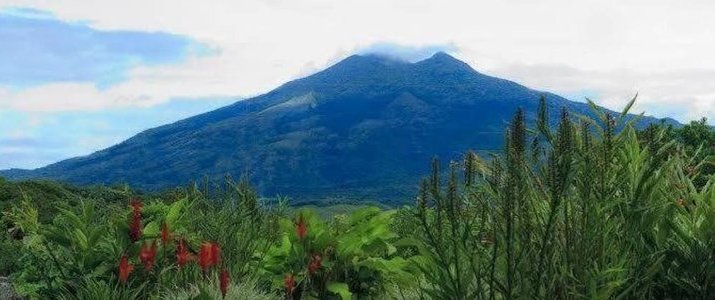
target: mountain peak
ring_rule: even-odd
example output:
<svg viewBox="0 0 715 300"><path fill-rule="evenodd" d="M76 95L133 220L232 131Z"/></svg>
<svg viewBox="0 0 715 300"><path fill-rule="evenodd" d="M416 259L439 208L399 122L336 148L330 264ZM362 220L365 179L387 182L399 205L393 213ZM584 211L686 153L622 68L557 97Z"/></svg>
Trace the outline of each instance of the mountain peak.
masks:
<svg viewBox="0 0 715 300"><path fill-rule="evenodd" d="M422 68L457 71L474 71L468 64L442 51L438 51L428 58L415 62L410 62L399 57L376 53L360 54L354 54L338 62L325 71L333 71L337 70L353 72L359 69L369 69L368 73L372 74L376 68L380 69L385 67L392 68L398 68L404 70L414 70L414 67Z"/></svg>
<svg viewBox="0 0 715 300"><path fill-rule="evenodd" d="M459 61L459 60L450 55L443 51L437 51L439 52L435 52L430 58L427 59L447 60L450 60Z"/></svg>
<svg viewBox="0 0 715 300"><path fill-rule="evenodd" d="M430 57L420 62L435 62L446 63L463 64L467 64L462 61L445 52L441 51L439 51L435 53Z"/></svg>
<svg viewBox="0 0 715 300"><path fill-rule="evenodd" d="M434 54L430 57L417 63L416 64L424 68L435 70L445 71L449 73L478 73L473 69L466 63L444 52L440 51Z"/></svg>
<svg viewBox="0 0 715 300"><path fill-rule="evenodd" d="M341 65L368 64L395 65L409 65L429 63L433 63L463 65L467 65L464 62L442 51L438 51L428 58L415 62L411 62L398 56L394 56L387 54L374 53L356 54L351 55L336 63L334 66Z"/></svg>
<svg viewBox="0 0 715 300"><path fill-rule="evenodd" d="M299 201L326 199L377 199L401 202L413 197L413 185L428 171L424 163L435 157L459 159L455 154L471 149L490 151L502 148L503 129L517 108L524 107L527 118L533 120L541 93L510 81L479 74L465 63L444 52L437 52L429 58L414 63L369 54L353 55L318 73L289 82L266 94L237 102L229 106L171 124L148 130L119 144L87 156L70 159L34 170L1 171L0 175L15 179L48 178L84 185L103 183L126 183L140 189L158 190L202 179L220 180L227 174L236 176L250 171L249 178L264 196L287 195ZM552 94L546 94L550 106L565 107L576 114L590 115L588 104L572 102ZM558 110L552 110L551 119L558 119ZM641 124L652 123L655 119L643 118Z"/></svg>
<svg viewBox="0 0 715 300"><path fill-rule="evenodd" d="M409 64L396 58L394 58L377 54L353 54L341 60L324 70L318 73L331 76L336 76L332 73L342 73L342 75L355 73L361 70L370 70L371 73L376 68L381 68L387 66L397 66Z"/></svg>
<svg viewBox="0 0 715 300"><path fill-rule="evenodd" d="M368 53L370 54L354 54L338 62L336 65L343 64L374 64L393 65L410 64L406 61L394 56L378 54Z"/></svg>

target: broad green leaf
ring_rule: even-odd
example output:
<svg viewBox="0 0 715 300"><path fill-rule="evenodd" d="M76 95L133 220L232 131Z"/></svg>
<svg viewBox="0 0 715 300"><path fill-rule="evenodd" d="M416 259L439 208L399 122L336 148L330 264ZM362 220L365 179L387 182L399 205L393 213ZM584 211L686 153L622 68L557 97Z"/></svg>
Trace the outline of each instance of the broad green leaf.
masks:
<svg viewBox="0 0 715 300"><path fill-rule="evenodd" d="M143 235L153 237L158 236L160 229L160 225L156 221L152 221L146 225L143 231Z"/></svg>
<svg viewBox="0 0 715 300"><path fill-rule="evenodd" d="M347 300L351 299L352 295L347 284L345 283L335 282L331 282L327 284L327 290L331 292L340 296L342 300Z"/></svg>
<svg viewBox="0 0 715 300"><path fill-rule="evenodd" d="M175 228L175 226L180 217L181 216L185 206L186 206L186 200L185 198L172 203L171 205L165 219L166 224L171 228Z"/></svg>

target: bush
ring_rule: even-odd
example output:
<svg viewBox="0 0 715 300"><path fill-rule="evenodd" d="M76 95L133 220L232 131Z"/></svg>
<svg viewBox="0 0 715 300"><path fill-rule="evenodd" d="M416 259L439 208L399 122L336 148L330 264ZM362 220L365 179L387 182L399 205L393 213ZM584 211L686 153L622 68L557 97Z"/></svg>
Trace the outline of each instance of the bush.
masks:
<svg viewBox="0 0 715 300"><path fill-rule="evenodd" d="M274 289L286 293L289 298L314 297L322 299L336 298L349 299L353 296L360 298L389 294L387 287L393 284L408 286L414 282L412 274L408 272L409 261L399 255L395 242L400 238L390 230L392 211L382 211L377 208L368 207L356 211L349 216L336 216L331 225L319 219L313 211L305 210L298 211L293 220L287 219L281 220L282 241L269 250L263 262L263 277L270 278Z"/></svg>
<svg viewBox="0 0 715 300"><path fill-rule="evenodd" d="M677 298L707 298L715 292L715 241L713 220L715 195L715 185L712 180L699 189L695 183L696 176L684 172L684 166L692 162L692 158L672 141L667 140L641 145L630 121L624 124L626 113L617 118L597 110L598 122L583 117L577 125L565 110L557 130L553 132L547 125L545 106L543 102L536 133L528 136L523 114L519 111L509 127L504 155L493 158L489 164L469 152L462 164L451 164L446 186L442 188L438 162L433 162L433 175L423 183L414 214L421 225L414 242L423 258L420 264L428 284L424 292L437 299L526 298ZM457 170L464 169L463 179L459 180ZM528 149L527 136L533 141Z"/></svg>

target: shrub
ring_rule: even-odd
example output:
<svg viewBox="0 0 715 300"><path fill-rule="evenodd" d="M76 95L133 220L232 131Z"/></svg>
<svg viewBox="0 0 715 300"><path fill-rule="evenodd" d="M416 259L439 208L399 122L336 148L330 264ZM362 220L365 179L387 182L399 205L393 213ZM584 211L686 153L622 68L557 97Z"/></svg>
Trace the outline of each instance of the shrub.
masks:
<svg viewBox="0 0 715 300"><path fill-rule="evenodd" d="M528 135L522 112L517 113L508 130L504 155L492 158L489 164L470 152L461 164L450 164L446 186L442 187L438 162L433 162L433 175L423 182L414 213L421 226L414 242L424 259L420 264L427 282L424 292L438 299L525 298L707 298L715 287L712 262L715 254L712 219L713 181L698 189L693 181L696 177L683 173L683 166L692 160L671 141L640 144L631 121L625 120L627 110L618 117L596 110L597 122L583 116L577 124L564 110L557 131L551 131L543 99L536 131ZM458 180L458 168L464 169L463 180ZM529 150L527 137L533 141Z"/></svg>
<svg viewBox="0 0 715 300"><path fill-rule="evenodd" d="M398 255L398 250L395 242L400 238L390 230L390 222L393 211L382 211L377 208L363 208L346 217L337 216L331 225L323 222L312 211L304 210L298 211L292 220L286 219L281 220L282 241L268 251L263 264L263 274L271 280L274 289L284 292L296 299L303 297L315 297L323 299L334 297L349 299L353 296L360 297L383 295L388 293L386 287L392 284L409 285L414 282L412 274L408 272L409 261Z"/></svg>

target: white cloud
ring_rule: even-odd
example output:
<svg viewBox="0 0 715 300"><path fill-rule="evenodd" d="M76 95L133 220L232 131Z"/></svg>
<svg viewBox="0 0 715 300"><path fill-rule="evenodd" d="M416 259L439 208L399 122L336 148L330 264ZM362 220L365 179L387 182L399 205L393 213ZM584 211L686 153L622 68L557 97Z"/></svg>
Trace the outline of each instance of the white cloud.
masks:
<svg viewBox="0 0 715 300"><path fill-rule="evenodd" d="M684 2L667 0L649 1L576 1L558 0L536 1L437 1L415 0L386 1L382 0L339 1L319 0L297 1L276 0L170 1L82 1L0 0L0 5L24 6L47 10L66 20L89 20L94 28L170 32L190 36L220 49L216 56L193 58L181 65L136 68L130 72L128 81L102 91L82 83L43 87L0 97L6 105L29 110L49 110L66 108L93 109L125 105L147 106L162 102L174 96L249 95L265 92L283 82L319 69L357 50L379 42L389 42L416 47L427 45L452 44L460 50L455 55L481 71L522 82L534 88L566 94L588 89L601 97L595 101L609 107L618 107L637 91L641 93L639 108L661 115L671 113L683 122L705 115L715 120L715 81L709 80L715 72L715 18L710 17L715 8L715 2L698 0Z"/></svg>
<svg viewBox="0 0 715 300"><path fill-rule="evenodd" d="M625 69L597 70L586 70L560 65L532 65L514 64L489 70L496 76L507 76L514 80L530 86L535 86L550 91L556 91L565 95L571 95L571 100L584 101L579 95L596 95L600 104L608 108L619 110L634 96L638 93L638 100L632 111L636 113L643 112L661 117L669 117L676 116L683 120L693 120L706 116L715 117L715 88L710 79L715 77L715 70L704 70L700 69L641 72Z"/></svg>

